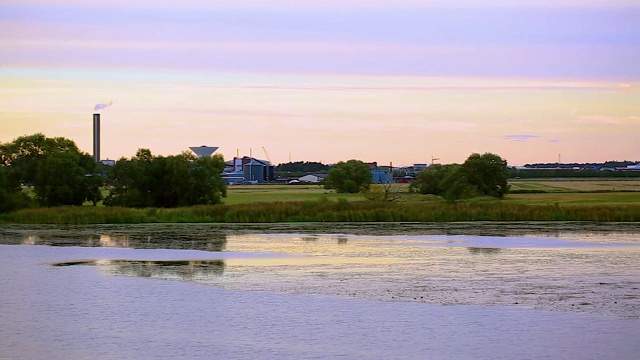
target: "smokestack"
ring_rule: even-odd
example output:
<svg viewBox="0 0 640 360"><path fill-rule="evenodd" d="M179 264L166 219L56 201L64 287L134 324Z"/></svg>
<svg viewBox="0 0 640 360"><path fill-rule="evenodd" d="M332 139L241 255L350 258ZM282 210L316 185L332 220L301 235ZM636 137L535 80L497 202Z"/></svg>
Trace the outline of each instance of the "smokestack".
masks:
<svg viewBox="0 0 640 360"><path fill-rule="evenodd" d="M100 114L94 112L93 117L93 156L96 162L100 162Z"/></svg>

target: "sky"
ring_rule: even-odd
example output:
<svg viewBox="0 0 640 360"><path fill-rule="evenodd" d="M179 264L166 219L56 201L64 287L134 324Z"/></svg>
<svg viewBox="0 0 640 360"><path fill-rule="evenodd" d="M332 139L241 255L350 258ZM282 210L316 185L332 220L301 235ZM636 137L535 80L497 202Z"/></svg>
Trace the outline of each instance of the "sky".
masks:
<svg viewBox="0 0 640 360"><path fill-rule="evenodd" d="M277 163L292 161L316 161L331 163L353 159L397 166L418 163L462 163L471 153L495 152L513 165L542 162L601 162L611 160L640 160L640 0L484 0L411 0L227 1L205 0L167 1L1 0L0 5L0 143L36 133L73 139L83 151L92 154L92 115L97 104L111 104L101 109L101 158L132 157L139 148L149 148L154 155L176 155L192 146L217 146L226 159L251 155Z"/></svg>

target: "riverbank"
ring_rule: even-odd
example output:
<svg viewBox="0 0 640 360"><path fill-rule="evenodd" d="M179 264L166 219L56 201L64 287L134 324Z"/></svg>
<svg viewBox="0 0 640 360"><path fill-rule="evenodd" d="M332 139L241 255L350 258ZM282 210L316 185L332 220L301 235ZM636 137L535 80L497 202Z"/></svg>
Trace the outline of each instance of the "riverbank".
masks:
<svg viewBox="0 0 640 360"><path fill-rule="evenodd" d="M504 201L473 201L450 204L441 202L391 202L332 200L312 201L267 202L230 205L217 205L167 209L153 208L140 209L111 207L95 207L91 206L27 209L7 214L0 215L0 223L37 224L112 224L135 223L266 223L289 222L447 222L470 221L583 221L606 222L640 222L640 203L604 205L521 204Z"/></svg>

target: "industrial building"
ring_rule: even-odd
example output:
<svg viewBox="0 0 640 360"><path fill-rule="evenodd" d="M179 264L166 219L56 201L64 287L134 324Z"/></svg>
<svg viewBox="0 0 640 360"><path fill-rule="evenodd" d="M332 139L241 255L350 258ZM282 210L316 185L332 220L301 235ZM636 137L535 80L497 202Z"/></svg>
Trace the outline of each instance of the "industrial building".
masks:
<svg viewBox="0 0 640 360"><path fill-rule="evenodd" d="M393 168L390 166L378 166L377 162L366 163L369 165L373 183L389 183L393 182Z"/></svg>
<svg viewBox="0 0 640 360"><path fill-rule="evenodd" d="M229 184L252 183L258 183L270 181L275 179L274 166L269 161L257 159L252 157L244 156L243 158L238 157L226 162L225 170L222 175L222 178Z"/></svg>

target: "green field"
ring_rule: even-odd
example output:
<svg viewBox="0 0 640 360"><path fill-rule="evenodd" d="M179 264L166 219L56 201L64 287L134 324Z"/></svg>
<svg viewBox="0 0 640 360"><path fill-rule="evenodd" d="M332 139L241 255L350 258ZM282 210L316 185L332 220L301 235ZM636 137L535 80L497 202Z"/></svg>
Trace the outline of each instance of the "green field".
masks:
<svg viewBox="0 0 640 360"><path fill-rule="evenodd" d="M481 197L450 203L436 196L411 193L407 184L392 184L392 191L397 199L393 202L368 200L363 194L339 194L316 185L250 185L230 186L223 205L207 205L170 209L152 208L140 209L93 206L26 209L7 214L0 214L0 223L57 224L134 223L173 222L271 223L276 222L444 222L467 221L585 221L608 222L640 222L640 181L606 181L600 180L582 181L517 181L512 184L516 188L537 188L535 193L510 193L503 199ZM383 190L383 185L372 185L372 192ZM619 187L623 189L618 191L607 190Z"/></svg>
<svg viewBox="0 0 640 360"><path fill-rule="evenodd" d="M487 198L480 198L465 201L469 202L491 202L500 201L517 204L553 205L557 204L572 205L611 205L640 203L640 180L609 180L595 179L593 180L541 180L537 181L517 180L510 182L512 188L516 193L509 194L502 200ZM349 201L366 200L362 194L338 194L332 191L323 189L320 185L241 185L228 187L228 197L223 200L225 204L231 205L264 202L289 201L305 201L345 199ZM408 184L394 184L393 189L399 193L398 202L444 202L444 200L433 196L410 193ZM517 193L517 190L537 190L530 193ZM381 185L372 185L373 191Z"/></svg>
<svg viewBox="0 0 640 360"><path fill-rule="evenodd" d="M308 201L343 198L349 200L362 200L365 198L360 194L338 194L331 190L325 190L321 185L283 185L278 184L274 185L236 185L228 187L228 196L223 200L225 204L230 205L263 202L290 201Z"/></svg>
<svg viewBox="0 0 640 360"><path fill-rule="evenodd" d="M618 179L590 179L570 179L542 180L538 179L534 180L523 180L515 179L508 181L511 186L511 191L516 192L536 191L549 193L562 192L597 192L636 191L640 192L640 179L636 180Z"/></svg>

